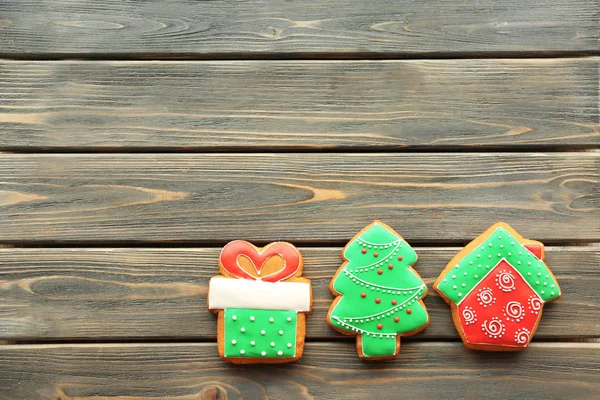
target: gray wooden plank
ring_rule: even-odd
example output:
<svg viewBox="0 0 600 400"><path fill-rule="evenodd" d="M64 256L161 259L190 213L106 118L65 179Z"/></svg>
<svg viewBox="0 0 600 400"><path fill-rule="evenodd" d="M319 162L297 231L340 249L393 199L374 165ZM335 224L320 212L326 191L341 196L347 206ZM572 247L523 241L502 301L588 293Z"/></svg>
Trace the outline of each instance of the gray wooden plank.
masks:
<svg viewBox="0 0 600 400"><path fill-rule="evenodd" d="M172 0L167 5L160 1L80 0L56 0L41 2L34 0L0 1L0 29L1 55L74 55L105 54L154 57L158 54L180 56L237 54L246 55L270 53L286 54L417 54L475 52L479 53L532 51L549 53L564 51L598 51L598 16L596 0L573 0L558 2L549 0L411 1L396 2L373 0L367 4L352 0L290 2L281 0L199 1Z"/></svg>
<svg viewBox="0 0 600 400"><path fill-rule="evenodd" d="M563 148L600 146L599 95L599 58L571 58L567 59L512 59L401 61L291 61L199 62L0 62L0 149L146 149L206 150L211 149L260 150L279 149L376 149L409 148L441 149L450 147Z"/></svg>
<svg viewBox="0 0 600 400"><path fill-rule="evenodd" d="M74 248L64 249L42 248L20 249L0 249L0 339L17 340L41 340L161 338L216 340L216 316L208 312L206 301L209 279L218 273L217 262L220 248ZM600 299L597 294L600 247L547 247L546 261L561 284L564 296L556 302L547 305L534 340L600 337ZM305 261L304 276L313 281L313 311L307 320L307 338L312 339L333 338L351 340L330 328L324 320L333 297L327 288L330 280L341 263L340 248L301 248ZM459 339L453 324L449 306L431 289L424 301L431 316L431 326L411 340L432 339ZM415 267L429 287L450 259L458 252L459 248L416 248L420 258Z"/></svg>
<svg viewBox="0 0 600 400"><path fill-rule="evenodd" d="M381 219L400 231L410 243L463 243L474 238L496 221L506 221L528 237L548 242L591 241L600 238L600 219L598 196L599 152L572 152L568 153L422 153L224 154L125 154L52 155L0 154L0 227L0 243L69 242L73 243L162 242L222 243L241 237L258 242L281 239L299 243L344 243L373 219Z"/></svg>
<svg viewBox="0 0 600 400"><path fill-rule="evenodd" d="M496 353L467 351L460 343L410 343L404 345L398 358L392 361L368 363L357 358L353 342L341 343L307 343L303 358L296 363L285 365L269 365L233 366L219 359L215 344L153 344L57 345L0 346L0 383L2 399L98 399L102 398L141 399L165 398L186 400L197 399L393 399L398 397L416 399L446 398L448 394L461 399L495 399L499 398L545 400L570 398L594 400L600 398L600 343L551 343L532 345L525 351L518 353Z"/></svg>

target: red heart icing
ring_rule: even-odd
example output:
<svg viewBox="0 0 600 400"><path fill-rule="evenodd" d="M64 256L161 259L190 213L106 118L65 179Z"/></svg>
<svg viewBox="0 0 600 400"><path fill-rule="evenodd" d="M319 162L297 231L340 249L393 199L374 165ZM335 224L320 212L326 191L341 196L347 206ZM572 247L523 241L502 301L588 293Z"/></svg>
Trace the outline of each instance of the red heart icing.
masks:
<svg viewBox="0 0 600 400"><path fill-rule="evenodd" d="M299 270L301 258L299 252L293 245L283 242L274 242L262 249L258 249L249 242L241 240L237 240L229 243L222 250L219 260L222 267L228 274L241 279L258 280L266 282L276 282L284 280L292 276ZM259 275L265 263L269 258L278 255L284 260L284 265L282 269L264 277L256 277L249 274L242 268L238 262L239 256L245 256L250 259Z"/></svg>

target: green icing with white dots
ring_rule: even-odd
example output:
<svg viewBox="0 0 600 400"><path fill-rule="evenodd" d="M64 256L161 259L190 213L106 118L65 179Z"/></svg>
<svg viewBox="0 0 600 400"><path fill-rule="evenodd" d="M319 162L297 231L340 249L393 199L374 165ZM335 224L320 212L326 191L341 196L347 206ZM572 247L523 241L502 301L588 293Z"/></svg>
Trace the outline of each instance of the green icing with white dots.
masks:
<svg viewBox="0 0 600 400"><path fill-rule="evenodd" d="M224 357L255 358L294 358L296 353L297 312L292 310L267 310L236 308L229 308L224 310Z"/></svg>
<svg viewBox="0 0 600 400"><path fill-rule="evenodd" d="M561 293L557 283L543 261L539 259L519 242L504 228L497 228L491 236L484 241L474 250L458 262L443 278L437 288L449 299L455 303L460 303L477 284L503 259L517 270L533 289L545 302L559 297Z"/></svg>

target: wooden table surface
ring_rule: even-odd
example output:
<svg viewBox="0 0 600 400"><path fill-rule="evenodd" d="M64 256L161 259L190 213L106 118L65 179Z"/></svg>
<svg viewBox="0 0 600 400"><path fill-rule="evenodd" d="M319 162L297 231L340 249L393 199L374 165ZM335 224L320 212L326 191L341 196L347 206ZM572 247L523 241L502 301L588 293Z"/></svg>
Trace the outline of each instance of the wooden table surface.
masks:
<svg viewBox="0 0 600 400"><path fill-rule="evenodd" d="M178 399L436 399L600 399L600 6L597 0L307 1L0 0L0 399ZM357 231L374 219L381 219L399 231L419 253L418 270L429 287L454 253L493 223L504 220L527 237L545 242L548 263L563 288L564 297L547 307L531 347L517 354L466 351L452 323L449 309L432 290L425 300L433 322L422 334L403 340L400 356L384 363L358 360L353 338L338 334L326 325L325 316L333 297L326 287L341 262L340 249ZM218 359L215 316L206 310L208 279L216 274L219 249L230 240L241 238L260 244L283 239L298 244L305 258L305 276L313 281L314 311L308 318L305 357L292 365L234 366Z"/></svg>

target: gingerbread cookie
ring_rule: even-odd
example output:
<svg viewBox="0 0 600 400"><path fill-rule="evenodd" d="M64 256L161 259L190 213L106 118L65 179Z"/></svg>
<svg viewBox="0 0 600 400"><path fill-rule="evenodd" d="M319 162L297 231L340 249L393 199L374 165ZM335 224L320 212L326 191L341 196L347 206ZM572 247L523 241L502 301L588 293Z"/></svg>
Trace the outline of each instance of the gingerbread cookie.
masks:
<svg viewBox="0 0 600 400"><path fill-rule="evenodd" d="M544 248L542 243L522 238L515 230L505 223L497 223L469 244L454 257L434 283L434 288L451 307L454 323L466 347L472 349L498 351L507 350L522 350L528 345L536 330L541 317L543 305L560 297L561 291L557 281L544 262Z"/></svg>
<svg viewBox="0 0 600 400"><path fill-rule="evenodd" d="M327 315L327 321L335 330L348 335L356 335L356 344L359 357L372 360L391 358L397 355L400 349L400 337L415 334L426 328L429 323L429 316L421 299L427 295L427 288L421 278L411 266L417 261L417 254L401 236L388 226L379 221L375 221L357 234L343 249L342 256L345 261L335 274L329 286L332 293L337 297L332 304Z"/></svg>
<svg viewBox="0 0 600 400"><path fill-rule="evenodd" d="M306 329L305 316L310 312L312 303L311 286L309 279L301 278L303 267L302 256L296 247L287 242L274 242L260 249L245 241L237 240L227 244L223 249L219 258L220 275L212 278L209 285L208 306L209 310L218 314L218 349L220 357L235 364L266 363L280 363L294 361L302 356Z"/></svg>

